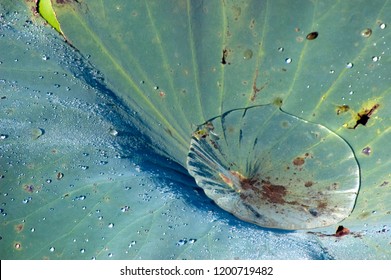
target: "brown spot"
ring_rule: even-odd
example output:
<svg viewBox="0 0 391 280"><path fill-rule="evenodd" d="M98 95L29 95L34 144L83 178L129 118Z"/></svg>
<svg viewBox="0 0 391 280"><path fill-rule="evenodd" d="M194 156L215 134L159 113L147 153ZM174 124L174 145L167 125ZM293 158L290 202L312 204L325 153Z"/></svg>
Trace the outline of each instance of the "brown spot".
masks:
<svg viewBox="0 0 391 280"><path fill-rule="evenodd" d="M313 32L309 33L306 37L307 40L313 40L317 38L318 36L318 32Z"/></svg>
<svg viewBox="0 0 391 280"><path fill-rule="evenodd" d="M17 233L21 233L19 232L23 231L24 225L22 224L18 224L16 225L15 226L15 230Z"/></svg>
<svg viewBox="0 0 391 280"><path fill-rule="evenodd" d="M23 188L26 192L33 193L34 189L34 186L32 185L25 185Z"/></svg>
<svg viewBox="0 0 391 280"><path fill-rule="evenodd" d="M346 235L347 235L351 232L350 231L349 229L344 227L341 224L337 229L335 235L336 237L340 237Z"/></svg>
<svg viewBox="0 0 391 280"><path fill-rule="evenodd" d="M337 115L339 115L348 111L349 111L350 107L347 105L341 105L336 107L336 111Z"/></svg>
<svg viewBox="0 0 391 280"><path fill-rule="evenodd" d="M261 190L262 197L271 203L281 204L285 204L284 196L287 194L286 188L284 186L280 185L275 185L267 181L262 180L262 192Z"/></svg>
<svg viewBox="0 0 391 280"><path fill-rule="evenodd" d="M293 161L293 164L296 166L302 166L305 162L304 158L300 157L296 157Z"/></svg>
<svg viewBox="0 0 391 280"><path fill-rule="evenodd" d="M256 82L257 84L258 73L258 69L256 69L255 76L253 82L252 88L253 92L250 98L251 101L254 101L256 98L259 92L263 90L268 84L268 82L266 82L259 88L258 89Z"/></svg>
<svg viewBox="0 0 391 280"><path fill-rule="evenodd" d="M317 208L321 210L325 210L327 207L327 202L324 201L320 201L317 206Z"/></svg>
<svg viewBox="0 0 391 280"><path fill-rule="evenodd" d="M384 187L388 185L390 183L388 181L384 181L380 186L380 187Z"/></svg>
<svg viewBox="0 0 391 280"><path fill-rule="evenodd" d="M61 180L64 176L65 175L61 172L58 172L56 176L57 180Z"/></svg>
<svg viewBox="0 0 391 280"><path fill-rule="evenodd" d="M305 182L304 186L305 184L305 187L309 187L313 186L313 182L312 181L309 181Z"/></svg>

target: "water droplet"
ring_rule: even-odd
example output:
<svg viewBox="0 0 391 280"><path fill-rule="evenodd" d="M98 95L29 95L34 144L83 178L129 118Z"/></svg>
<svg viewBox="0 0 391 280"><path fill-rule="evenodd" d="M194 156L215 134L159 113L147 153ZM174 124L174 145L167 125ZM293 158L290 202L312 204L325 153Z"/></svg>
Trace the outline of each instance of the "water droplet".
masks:
<svg viewBox="0 0 391 280"><path fill-rule="evenodd" d="M131 247L136 245L136 241L131 241L129 245L128 246L130 249Z"/></svg>
<svg viewBox="0 0 391 280"><path fill-rule="evenodd" d="M379 25L380 29L384 29L383 30L388 26L384 23L382 23Z"/></svg>
<svg viewBox="0 0 391 280"><path fill-rule="evenodd" d="M129 206L125 206L121 208L121 212L125 212L129 211L130 207L129 209Z"/></svg>
<svg viewBox="0 0 391 280"><path fill-rule="evenodd" d="M279 52L283 52L284 50L284 48L283 47L279 47L278 50Z"/></svg>
<svg viewBox="0 0 391 280"><path fill-rule="evenodd" d="M176 244L176 246L182 246L186 244L187 243L187 239L180 239Z"/></svg>
<svg viewBox="0 0 391 280"><path fill-rule="evenodd" d="M35 232L35 228L31 228L30 230L31 232Z"/></svg>
<svg viewBox="0 0 391 280"><path fill-rule="evenodd" d="M309 33L306 37L307 40L313 40L317 38L318 36L318 32L313 32Z"/></svg>
<svg viewBox="0 0 391 280"><path fill-rule="evenodd" d="M371 148L368 146L362 149L362 153L368 156L369 156L371 152Z"/></svg>
<svg viewBox="0 0 391 280"><path fill-rule="evenodd" d="M111 228L115 227L114 226L114 223L109 223L108 227Z"/></svg>
<svg viewBox="0 0 391 280"><path fill-rule="evenodd" d="M85 253L85 249L80 249L80 253L83 253L81 254Z"/></svg>
<svg viewBox="0 0 391 280"><path fill-rule="evenodd" d="M103 216L99 216L98 219L98 220L102 220L103 218Z"/></svg>
<svg viewBox="0 0 391 280"><path fill-rule="evenodd" d="M83 205L82 210L86 210L86 206L84 206Z"/></svg>
<svg viewBox="0 0 391 280"><path fill-rule="evenodd" d="M9 135L4 134L0 134L0 140L4 140L9 137L7 136Z"/></svg>
<svg viewBox="0 0 391 280"><path fill-rule="evenodd" d="M114 254L110 253L108 255L109 258L113 257L113 255Z"/></svg>
<svg viewBox="0 0 391 280"><path fill-rule="evenodd" d="M369 28L366 28L361 31L361 36L365 38L367 38L371 36L372 32L373 31Z"/></svg>
<svg viewBox="0 0 391 280"><path fill-rule="evenodd" d="M50 252L54 252L55 251L55 247L50 247L49 250Z"/></svg>
<svg viewBox="0 0 391 280"><path fill-rule="evenodd" d="M32 138L33 140L37 140L39 138L43 135L44 135L45 132L44 129L40 128L34 128L33 130L32 128L31 135L32 133Z"/></svg>
<svg viewBox="0 0 391 280"><path fill-rule="evenodd" d="M48 182L48 184L52 182L52 180L51 179L47 179L46 182L47 184Z"/></svg>
<svg viewBox="0 0 391 280"><path fill-rule="evenodd" d="M335 72L335 70L331 69L329 72L330 74L334 74Z"/></svg>
<svg viewBox="0 0 391 280"><path fill-rule="evenodd" d="M292 59L290 58L286 58L285 61L285 63L290 64L292 61Z"/></svg>
<svg viewBox="0 0 391 280"><path fill-rule="evenodd" d="M61 86L58 84L54 84L55 89L56 88L59 88Z"/></svg>
<svg viewBox="0 0 391 280"><path fill-rule="evenodd" d="M114 129L110 129L109 134L113 136L117 136L118 135L118 131Z"/></svg>
<svg viewBox="0 0 391 280"><path fill-rule="evenodd" d="M154 86L154 89L157 90L160 88L158 86Z"/></svg>
<svg viewBox="0 0 391 280"><path fill-rule="evenodd" d="M354 93L354 91L350 91L349 94L349 95L353 95Z"/></svg>
<svg viewBox="0 0 391 280"><path fill-rule="evenodd" d="M248 60L252 58L253 54L253 51L250 49L246 49L248 50L245 50L243 54L243 58L244 60Z"/></svg>
<svg viewBox="0 0 391 280"><path fill-rule="evenodd" d="M78 166L83 170L87 170L89 167L88 166L80 165Z"/></svg>
<svg viewBox="0 0 391 280"><path fill-rule="evenodd" d="M353 66L353 63L350 62L346 64L346 68L350 69L353 68L354 64Z"/></svg>
<svg viewBox="0 0 391 280"><path fill-rule="evenodd" d="M379 59L379 57L375 56L373 56L372 59L373 62L377 62Z"/></svg>
<svg viewBox="0 0 391 280"><path fill-rule="evenodd" d="M196 239L191 238L190 240L189 238L189 243L192 244L196 242L198 240Z"/></svg>
<svg viewBox="0 0 391 280"><path fill-rule="evenodd" d="M45 55L42 55L42 60L46 60L44 61L49 60L49 57Z"/></svg>

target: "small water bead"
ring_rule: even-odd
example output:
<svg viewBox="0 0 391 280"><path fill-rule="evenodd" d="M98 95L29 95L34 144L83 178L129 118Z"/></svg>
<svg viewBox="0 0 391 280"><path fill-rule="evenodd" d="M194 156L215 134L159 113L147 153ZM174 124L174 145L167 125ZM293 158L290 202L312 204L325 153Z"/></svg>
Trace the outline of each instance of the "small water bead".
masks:
<svg viewBox="0 0 391 280"><path fill-rule="evenodd" d="M350 62L346 64L346 68L350 69L353 68L354 64Z"/></svg>
<svg viewBox="0 0 391 280"><path fill-rule="evenodd" d="M130 248L136 245L136 241L131 241L129 245L127 246Z"/></svg>
<svg viewBox="0 0 391 280"><path fill-rule="evenodd" d="M98 219L98 220L102 220L103 218L103 216L99 216Z"/></svg>
<svg viewBox="0 0 391 280"><path fill-rule="evenodd" d="M4 140L8 138L8 135L4 134L0 134L0 140Z"/></svg>
<svg viewBox="0 0 391 280"><path fill-rule="evenodd" d="M78 166L83 170L87 170L89 167L88 166L80 165Z"/></svg>
<svg viewBox="0 0 391 280"><path fill-rule="evenodd" d="M85 253L85 249L80 249L80 253L84 254Z"/></svg>
<svg viewBox="0 0 391 280"><path fill-rule="evenodd" d="M55 247L50 247L49 250L50 252L54 252L55 251Z"/></svg>
<svg viewBox="0 0 391 280"><path fill-rule="evenodd" d="M376 62L381 58L377 56L373 56L372 59L373 62Z"/></svg>
<svg viewBox="0 0 391 280"><path fill-rule="evenodd" d="M292 59L290 58L286 58L285 61L285 63L290 64L292 61Z"/></svg>
<svg viewBox="0 0 391 280"><path fill-rule="evenodd" d="M365 38L367 38L371 36L372 32L373 31L369 28L366 28L361 31L361 36Z"/></svg>
<svg viewBox="0 0 391 280"><path fill-rule="evenodd" d="M363 154L369 156L371 152L371 148L367 146L368 147L363 148L362 151Z"/></svg>
<svg viewBox="0 0 391 280"><path fill-rule="evenodd" d="M35 232L35 228L31 228L30 230L31 232Z"/></svg>
<svg viewBox="0 0 391 280"><path fill-rule="evenodd" d="M113 255L114 254L110 253L108 255L109 258L113 257Z"/></svg>
<svg viewBox="0 0 391 280"><path fill-rule="evenodd" d="M109 223L108 227L111 228L115 227L114 226L114 223Z"/></svg>
<svg viewBox="0 0 391 280"><path fill-rule="evenodd" d="M46 182L47 184L48 182L48 184L52 182L52 180L51 179L47 179Z"/></svg>
<svg viewBox="0 0 391 280"><path fill-rule="evenodd" d="M45 55L42 55L42 60L47 61L45 60L49 60L49 57Z"/></svg>
<svg viewBox="0 0 391 280"><path fill-rule="evenodd" d="M198 240L196 239L191 238L190 240L189 238L189 243L192 244L196 242Z"/></svg>
<svg viewBox="0 0 391 280"><path fill-rule="evenodd" d="M279 47L278 50L279 52L283 52L284 50L284 48L283 47Z"/></svg>
<svg viewBox="0 0 391 280"><path fill-rule="evenodd" d="M379 25L380 29L384 30L387 26L385 23L382 23Z"/></svg>
<svg viewBox="0 0 391 280"><path fill-rule="evenodd" d="M176 246L182 246L186 244L187 243L187 239L180 239L176 244Z"/></svg>

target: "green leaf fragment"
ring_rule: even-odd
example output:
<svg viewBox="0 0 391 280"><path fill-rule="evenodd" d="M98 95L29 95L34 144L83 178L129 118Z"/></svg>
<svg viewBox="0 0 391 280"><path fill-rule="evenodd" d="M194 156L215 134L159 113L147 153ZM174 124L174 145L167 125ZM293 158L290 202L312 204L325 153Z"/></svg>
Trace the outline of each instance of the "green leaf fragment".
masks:
<svg viewBox="0 0 391 280"><path fill-rule="evenodd" d="M37 5L37 9L40 15L56 30L61 34L63 34L63 33L60 27L60 24L57 19L56 14L52 6L51 0L39 0Z"/></svg>

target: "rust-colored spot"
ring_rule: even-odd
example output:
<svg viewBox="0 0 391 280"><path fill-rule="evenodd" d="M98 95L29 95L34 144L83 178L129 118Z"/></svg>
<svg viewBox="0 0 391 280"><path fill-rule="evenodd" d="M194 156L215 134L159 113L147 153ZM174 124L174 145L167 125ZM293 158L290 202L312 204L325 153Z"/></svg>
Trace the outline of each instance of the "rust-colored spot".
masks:
<svg viewBox="0 0 391 280"><path fill-rule="evenodd" d="M292 163L296 166L302 166L305 162L304 158L300 157L296 157L293 161Z"/></svg>
<svg viewBox="0 0 391 280"><path fill-rule="evenodd" d="M350 107L347 105L341 105L336 107L336 111L337 115L339 115L348 111L349 111Z"/></svg>
<svg viewBox="0 0 391 280"><path fill-rule="evenodd" d="M262 192L261 190L262 197L271 203L281 204L285 204L284 196L287 194L286 188L284 186L280 185L275 185L267 181L262 180Z"/></svg>
<svg viewBox="0 0 391 280"><path fill-rule="evenodd" d="M309 33L306 37L307 40L313 40L317 38L318 36L318 32L314 31L316 32L313 32Z"/></svg>
<svg viewBox="0 0 391 280"><path fill-rule="evenodd" d="M34 189L34 186L30 184L28 184L23 187L24 191L31 193L33 193Z"/></svg>
<svg viewBox="0 0 391 280"><path fill-rule="evenodd" d="M340 237L346 235L350 233L350 230L349 229L344 227L342 225L338 226L338 227L335 234L336 237Z"/></svg>
<svg viewBox="0 0 391 280"><path fill-rule="evenodd" d="M318 203L317 208L320 210L324 210L326 209L328 204L327 203L326 201L321 201L319 202Z"/></svg>
<svg viewBox="0 0 391 280"><path fill-rule="evenodd" d="M15 226L15 230L17 233L21 233L19 232L23 231L24 227L24 224L18 224L16 225Z"/></svg>
<svg viewBox="0 0 391 280"><path fill-rule="evenodd" d="M314 183L312 181L309 181L305 182L304 186L306 187L310 187L313 186Z"/></svg>

